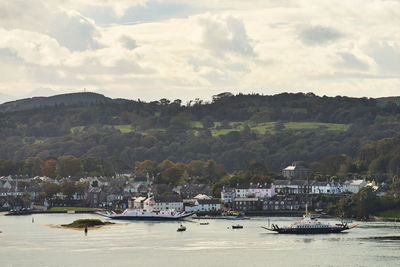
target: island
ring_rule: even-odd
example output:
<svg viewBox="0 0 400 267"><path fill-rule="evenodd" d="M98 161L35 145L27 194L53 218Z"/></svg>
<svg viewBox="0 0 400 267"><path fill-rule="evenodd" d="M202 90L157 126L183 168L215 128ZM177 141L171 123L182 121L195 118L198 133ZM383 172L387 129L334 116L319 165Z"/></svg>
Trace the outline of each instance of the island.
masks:
<svg viewBox="0 0 400 267"><path fill-rule="evenodd" d="M61 225L61 227L66 228L80 229L85 228L99 228L108 225L112 225L116 223L108 222L104 222L98 219L79 219L69 224L65 224Z"/></svg>

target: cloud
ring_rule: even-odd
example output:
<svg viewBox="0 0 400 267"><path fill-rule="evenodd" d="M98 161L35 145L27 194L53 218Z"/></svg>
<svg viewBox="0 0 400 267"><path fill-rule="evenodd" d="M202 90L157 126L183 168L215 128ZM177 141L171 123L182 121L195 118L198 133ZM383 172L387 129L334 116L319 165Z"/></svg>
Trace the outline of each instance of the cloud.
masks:
<svg viewBox="0 0 400 267"><path fill-rule="evenodd" d="M398 93L400 64L400 43L398 27L400 23L400 1L354 0L350 1L334 0L247 0L196 1L178 0L35 0L0 1L0 85L0 93L21 96L36 88L48 88L57 92L80 90L86 88L94 91L107 90L114 95L152 100L163 97L187 99L198 97L205 99L221 91L244 92L253 92L255 87L261 93L268 94L301 90L330 95L344 94L356 96Z"/></svg>
<svg viewBox="0 0 400 267"><path fill-rule="evenodd" d="M17 58L23 59L27 63L42 65L46 66L51 65L60 65L71 55L68 49L61 47L57 41L49 36L34 32L16 29L8 31L0 28L0 36L4 37L0 39L0 48L9 49L19 57Z"/></svg>
<svg viewBox="0 0 400 267"><path fill-rule="evenodd" d="M129 37L129 36L124 35L120 37L119 40L125 48L130 49L128 50L132 50L138 47L138 46L135 40Z"/></svg>
<svg viewBox="0 0 400 267"><path fill-rule="evenodd" d="M350 53L340 52L342 53L338 53L339 58L340 56L340 61L336 63L336 66L351 69L364 70L364 71L369 69L369 64L361 60L357 57L354 55Z"/></svg>
<svg viewBox="0 0 400 267"><path fill-rule="evenodd" d="M381 71L395 74L400 75L400 44L395 42L371 42L367 49L368 54L373 58L379 67Z"/></svg>
<svg viewBox="0 0 400 267"><path fill-rule="evenodd" d="M251 41L247 35L246 30L244 26L243 21L237 18L230 16L223 17L219 16L214 16L210 14L206 14L204 15L196 16L194 20L197 27L197 34L196 39L203 47L211 51L216 55L222 56L226 53L232 53L247 56L254 56L255 54L252 46Z"/></svg>
<svg viewBox="0 0 400 267"><path fill-rule="evenodd" d="M322 26L313 26L311 27L307 27L303 29L300 33L299 37L302 42L308 45L325 45L329 43L333 42L344 37L344 35L335 29L333 28Z"/></svg>
<svg viewBox="0 0 400 267"><path fill-rule="evenodd" d="M99 43L95 39L99 34L94 24L84 17L79 14L75 12L66 13L62 12L58 12L57 15L51 18L50 27L48 34L51 37L55 38L59 42L61 46L67 47L70 51L81 51L89 49L96 49L100 47Z"/></svg>

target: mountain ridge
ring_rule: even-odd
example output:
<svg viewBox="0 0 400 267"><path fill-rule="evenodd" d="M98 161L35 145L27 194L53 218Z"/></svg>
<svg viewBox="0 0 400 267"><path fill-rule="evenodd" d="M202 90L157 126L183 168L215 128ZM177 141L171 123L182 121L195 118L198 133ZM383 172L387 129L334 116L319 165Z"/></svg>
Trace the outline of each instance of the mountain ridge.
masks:
<svg viewBox="0 0 400 267"><path fill-rule="evenodd" d="M78 92L76 93L70 93L62 94L46 97L36 97L21 99L0 104L0 112L8 112L21 111L33 109L41 107L63 105L67 106L78 105L86 105L104 103L114 100L101 94L90 92Z"/></svg>

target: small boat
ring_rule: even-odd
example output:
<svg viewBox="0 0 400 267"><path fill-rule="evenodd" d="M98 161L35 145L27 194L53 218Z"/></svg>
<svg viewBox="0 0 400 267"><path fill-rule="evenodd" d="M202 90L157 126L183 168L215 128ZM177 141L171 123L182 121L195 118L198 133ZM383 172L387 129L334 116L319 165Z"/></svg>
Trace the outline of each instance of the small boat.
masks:
<svg viewBox="0 0 400 267"><path fill-rule="evenodd" d="M232 229L243 229L243 226L238 224L239 225L232 225Z"/></svg>
<svg viewBox="0 0 400 267"><path fill-rule="evenodd" d="M209 225L209 222L201 222L200 225Z"/></svg>
<svg viewBox="0 0 400 267"><path fill-rule="evenodd" d="M186 231L186 227L181 224L180 225L177 230L179 232Z"/></svg>

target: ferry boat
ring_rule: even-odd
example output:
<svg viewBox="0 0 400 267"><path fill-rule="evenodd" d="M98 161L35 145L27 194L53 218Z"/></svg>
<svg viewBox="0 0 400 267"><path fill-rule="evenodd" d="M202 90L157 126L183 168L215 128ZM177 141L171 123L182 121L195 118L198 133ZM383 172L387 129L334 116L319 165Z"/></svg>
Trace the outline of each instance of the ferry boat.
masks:
<svg viewBox="0 0 400 267"><path fill-rule="evenodd" d="M351 229L357 226L357 223L349 226L347 223L343 223L332 225L328 223L322 223L320 222L309 214L306 213L303 217L301 221L295 223L289 226L281 227L275 224L272 224L272 228L261 227L268 230L277 232L281 234L316 234L339 233L343 231Z"/></svg>
<svg viewBox="0 0 400 267"><path fill-rule="evenodd" d="M155 202L153 197L149 194L143 205L143 209L128 209L124 210L120 215L114 212L107 212L103 213L98 211L97 214L113 219L126 220L159 220L157 221L166 220L180 220L186 217L193 215L195 213L188 213L175 211L174 209L154 209Z"/></svg>

